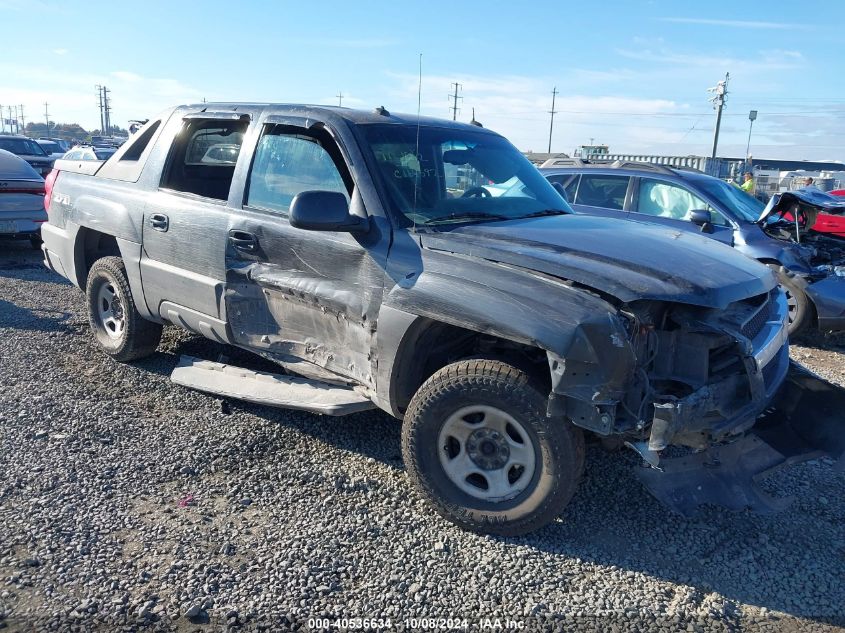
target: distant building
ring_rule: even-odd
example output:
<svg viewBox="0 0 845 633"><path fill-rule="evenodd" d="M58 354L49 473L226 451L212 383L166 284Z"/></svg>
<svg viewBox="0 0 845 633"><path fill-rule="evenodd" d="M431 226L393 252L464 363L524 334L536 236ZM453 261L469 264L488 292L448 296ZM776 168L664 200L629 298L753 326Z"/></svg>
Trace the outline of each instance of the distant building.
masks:
<svg viewBox="0 0 845 633"><path fill-rule="evenodd" d="M528 151L523 153L531 162L538 166L539 166L549 160L558 159L569 158L569 155L565 153L556 153L536 152Z"/></svg>
<svg viewBox="0 0 845 633"><path fill-rule="evenodd" d="M574 151L574 156L584 158L594 158L603 157L609 155L609 145L600 144L598 145L582 145Z"/></svg>

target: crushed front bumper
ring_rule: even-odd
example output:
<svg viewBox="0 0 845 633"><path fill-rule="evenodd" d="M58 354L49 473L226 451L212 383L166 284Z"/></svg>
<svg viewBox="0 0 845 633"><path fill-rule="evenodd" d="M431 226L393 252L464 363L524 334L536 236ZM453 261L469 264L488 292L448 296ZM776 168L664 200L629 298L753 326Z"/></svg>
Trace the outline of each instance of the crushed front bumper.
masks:
<svg viewBox="0 0 845 633"><path fill-rule="evenodd" d="M790 362L788 375L781 388L750 430L735 441L710 447L706 450L681 457L660 459L659 468L641 467L636 475L651 493L673 510L684 515L694 514L700 504L720 505L736 511L746 507L763 514L778 511L789 505L791 499L776 499L765 493L757 484L761 478L782 467L828 455L836 461L835 469L845 469L845 390L817 376L798 364Z"/></svg>

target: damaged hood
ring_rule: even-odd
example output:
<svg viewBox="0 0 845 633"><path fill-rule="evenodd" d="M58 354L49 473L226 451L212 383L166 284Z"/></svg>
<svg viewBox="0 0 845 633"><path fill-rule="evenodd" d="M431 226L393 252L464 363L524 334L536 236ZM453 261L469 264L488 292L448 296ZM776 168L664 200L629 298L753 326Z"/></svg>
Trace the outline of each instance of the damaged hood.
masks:
<svg viewBox="0 0 845 633"><path fill-rule="evenodd" d="M778 214L787 214L797 204L805 210L835 214L845 213L845 199L838 198L814 188L807 188L794 191L783 192L773 195L759 217L757 223L762 225L768 218Z"/></svg>
<svg viewBox="0 0 845 633"><path fill-rule="evenodd" d="M606 293L625 303L641 299L659 300L722 308L735 301L766 292L776 285L773 276L766 267L713 240L693 234L644 223L581 215L557 216L469 225L419 235L423 247L504 263L570 280Z"/></svg>

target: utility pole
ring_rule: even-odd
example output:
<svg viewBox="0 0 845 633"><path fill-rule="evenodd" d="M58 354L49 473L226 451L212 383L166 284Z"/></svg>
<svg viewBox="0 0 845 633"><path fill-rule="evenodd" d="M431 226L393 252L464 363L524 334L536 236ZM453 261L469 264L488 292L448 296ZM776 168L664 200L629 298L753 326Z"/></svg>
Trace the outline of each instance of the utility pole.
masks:
<svg viewBox="0 0 845 633"><path fill-rule="evenodd" d="M44 137L49 138L50 123L49 121L48 102L43 103L45 107L45 111L46 133Z"/></svg>
<svg viewBox="0 0 845 633"><path fill-rule="evenodd" d="M344 94L343 96L342 92L340 92L335 96L337 96L339 101L338 104L339 107L342 107L342 101Z"/></svg>
<svg viewBox="0 0 845 633"><path fill-rule="evenodd" d="M719 82L715 87L708 89L708 92L713 92L714 96L709 100L714 104L713 108L717 109L717 118L715 127L713 144L711 156L711 169L715 171L715 162L719 137L722 114L723 108L728 96L728 89L729 73L726 73L724 80ZM712 175L718 176L718 172Z"/></svg>
<svg viewBox="0 0 845 633"><path fill-rule="evenodd" d="M2 104L0 104L0 133L5 134L5 118L3 114Z"/></svg>
<svg viewBox="0 0 845 633"><path fill-rule="evenodd" d="M25 123L24 110L24 106L22 103L20 106L20 129L22 129L24 134L26 133Z"/></svg>
<svg viewBox="0 0 845 633"><path fill-rule="evenodd" d="M98 92L98 104L100 115L100 133L102 136L104 127L103 98L102 86L96 84L96 88Z"/></svg>
<svg viewBox="0 0 845 633"><path fill-rule="evenodd" d="M450 108L453 112L453 121L456 120L456 116L459 109L457 105L458 99L463 99L463 97L459 97L458 92L461 87L459 83L456 82L450 85L453 85L455 90L454 93L449 95L453 100L453 104Z"/></svg>
<svg viewBox="0 0 845 633"><path fill-rule="evenodd" d="M550 112L549 110L550 116L549 143L548 146L548 153L551 153L552 141L553 126L554 116L556 113L555 106L555 102L556 96L558 92L555 85L552 92L552 104Z"/></svg>
<svg viewBox="0 0 845 633"><path fill-rule="evenodd" d="M109 98L108 93L111 91L105 86L103 86L103 99L104 103L105 123L105 136L111 136L111 130L110 113L111 109L109 103Z"/></svg>
<svg viewBox="0 0 845 633"><path fill-rule="evenodd" d="M17 104L14 108L15 116L14 120L15 130L15 134L20 134L20 121L18 112L18 108Z"/></svg>

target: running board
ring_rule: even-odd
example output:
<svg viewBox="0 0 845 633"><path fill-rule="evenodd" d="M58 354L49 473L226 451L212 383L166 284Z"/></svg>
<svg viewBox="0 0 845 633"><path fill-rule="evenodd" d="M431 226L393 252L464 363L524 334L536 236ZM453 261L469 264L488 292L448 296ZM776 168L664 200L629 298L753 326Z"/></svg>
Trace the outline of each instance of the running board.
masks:
<svg viewBox="0 0 845 633"><path fill-rule="evenodd" d="M273 406L335 416L339 416L376 408L370 399L350 388L333 385L319 381L285 375L254 371L239 367L205 360L183 355L171 375L172 382L189 388L264 405Z"/></svg>

